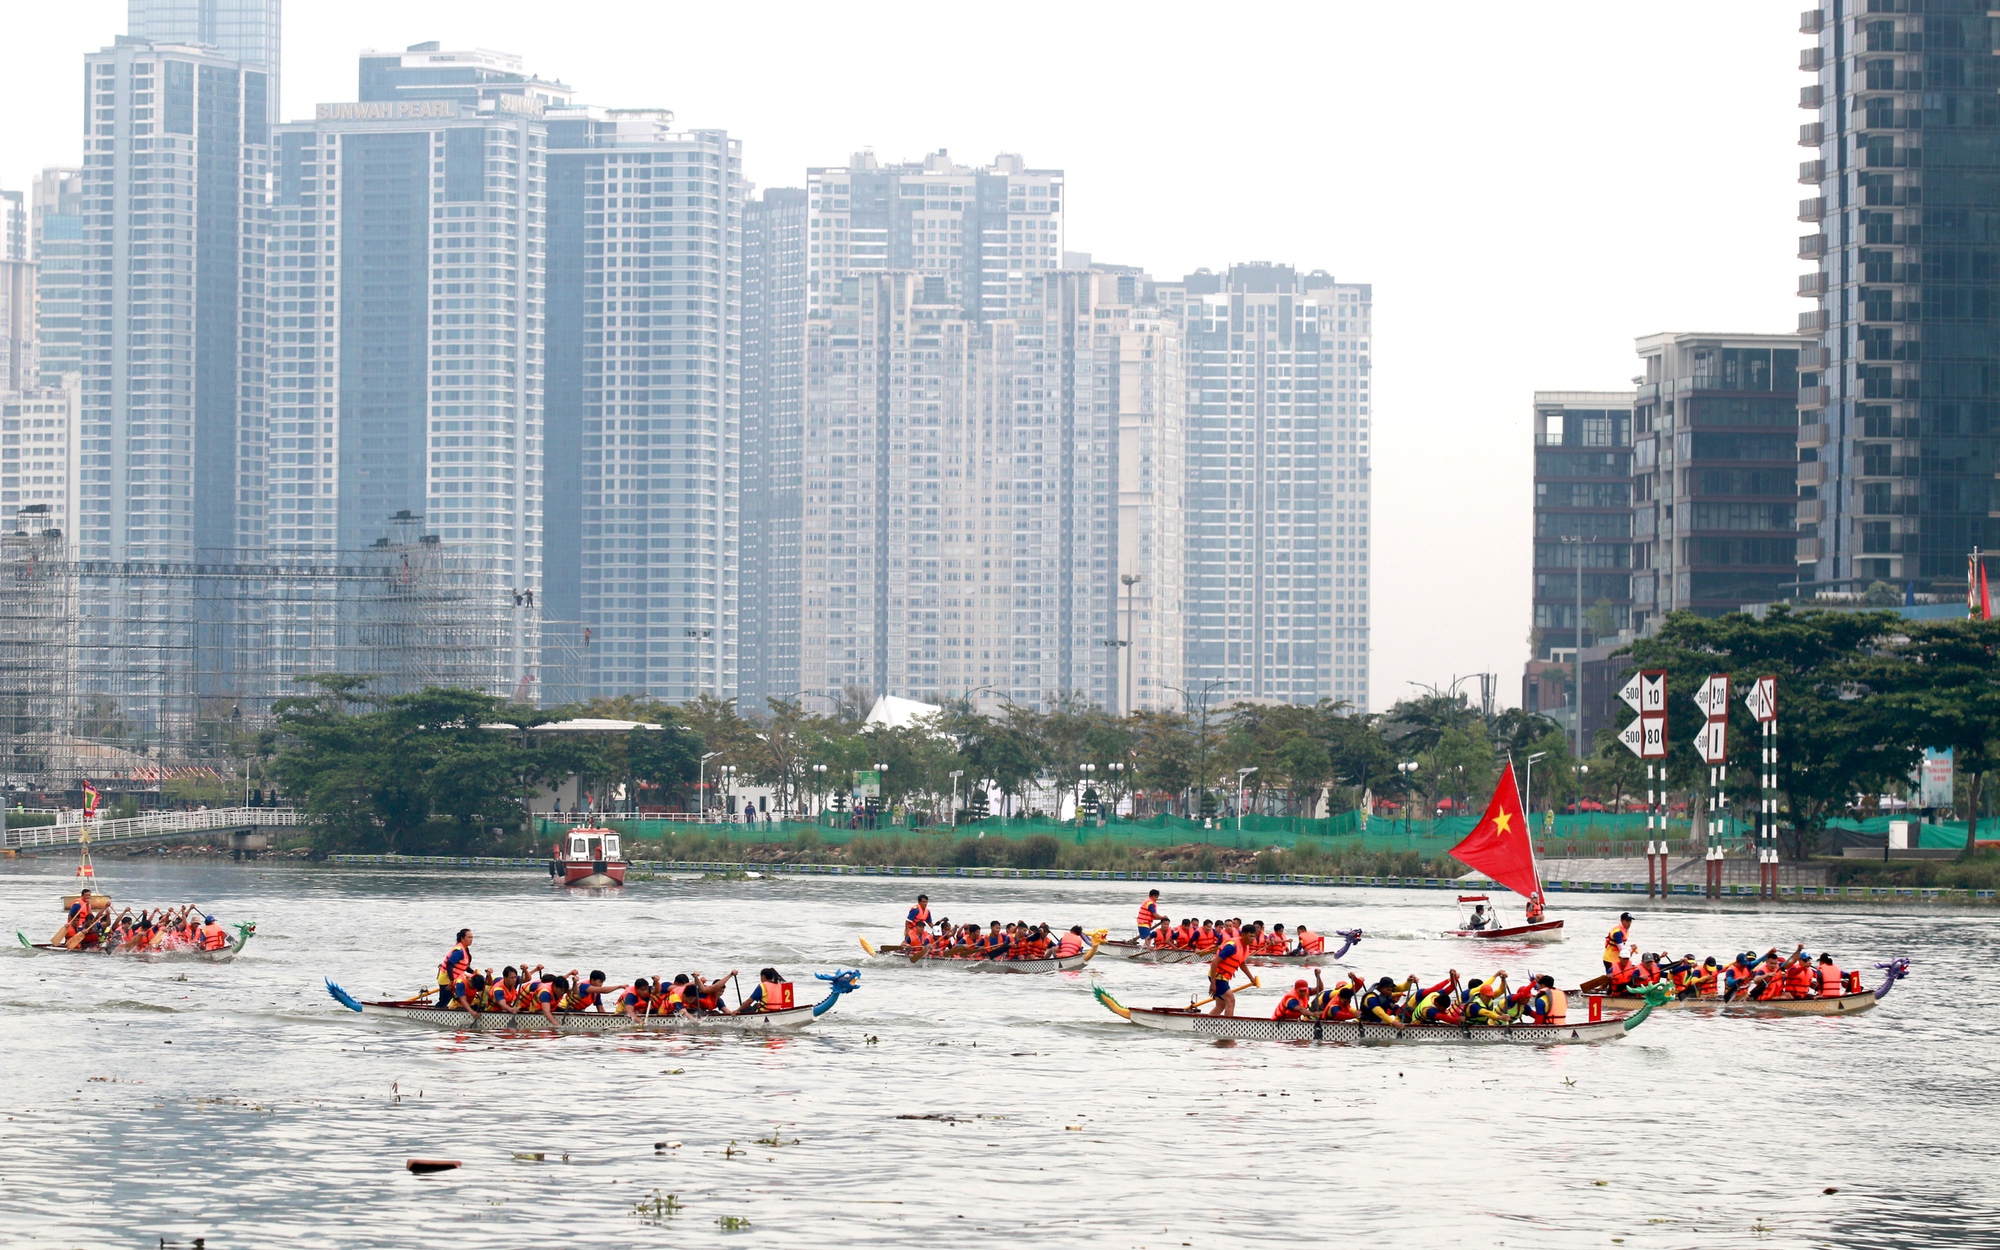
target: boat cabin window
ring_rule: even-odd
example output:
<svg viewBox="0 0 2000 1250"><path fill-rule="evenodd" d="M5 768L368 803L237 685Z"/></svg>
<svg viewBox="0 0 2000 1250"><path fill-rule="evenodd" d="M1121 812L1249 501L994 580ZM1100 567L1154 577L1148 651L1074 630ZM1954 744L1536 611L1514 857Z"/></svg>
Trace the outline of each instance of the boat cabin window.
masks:
<svg viewBox="0 0 2000 1250"><path fill-rule="evenodd" d="M570 840L570 856L575 857L585 857L589 855L589 838L579 835L573 835Z"/></svg>
<svg viewBox="0 0 2000 1250"><path fill-rule="evenodd" d="M606 834L601 839L601 849L603 858L609 860L618 858L620 849L618 835L612 834Z"/></svg>

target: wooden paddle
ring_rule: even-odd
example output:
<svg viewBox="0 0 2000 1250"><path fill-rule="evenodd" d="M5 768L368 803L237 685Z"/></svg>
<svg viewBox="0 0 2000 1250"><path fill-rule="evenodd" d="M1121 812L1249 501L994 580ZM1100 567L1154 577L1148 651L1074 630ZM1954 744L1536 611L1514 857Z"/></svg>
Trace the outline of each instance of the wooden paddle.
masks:
<svg viewBox="0 0 2000 1250"><path fill-rule="evenodd" d="M1241 988L1261 988L1261 980L1253 973L1247 986L1232 987L1232 993ZM1217 1001L1216 995L1209 998L1189 1003L1189 1009L1207 1005Z"/></svg>

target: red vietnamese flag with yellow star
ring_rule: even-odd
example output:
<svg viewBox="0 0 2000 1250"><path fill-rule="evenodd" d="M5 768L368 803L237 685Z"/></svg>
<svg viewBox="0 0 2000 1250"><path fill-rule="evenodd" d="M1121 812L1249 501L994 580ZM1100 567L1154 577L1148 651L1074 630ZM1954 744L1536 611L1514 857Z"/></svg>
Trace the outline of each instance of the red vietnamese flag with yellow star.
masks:
<svg viewBox="0 0 2000 1250"><path fill-rule="evenodd" d="M1539 887L1526 819L1510 762L1506 766L1483 818L1470 834L1449 852L1452 856L1519 894L1532 898L1539 892Z"/></svg>

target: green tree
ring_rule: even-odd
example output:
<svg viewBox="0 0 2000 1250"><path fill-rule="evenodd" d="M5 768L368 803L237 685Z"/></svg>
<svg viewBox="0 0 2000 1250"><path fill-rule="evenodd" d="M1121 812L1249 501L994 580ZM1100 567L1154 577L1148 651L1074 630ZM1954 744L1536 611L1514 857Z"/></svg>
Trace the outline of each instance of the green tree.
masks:
<svg viewBox="0 0 2000 1250"><path fill-rule="evenodd" d="M1967 836L1964 854L1969 857L1975 850L1985 777L2000 761L2000 621L1965 620L1903 623L1888 649L1906 663L1894 671L1894 681L1882 697L1922 727L1922 746L1953 751L1955 771L1967 776Z"/></svg>
<svg viewBox="0 0 2000 1250"><path fill-rule="evenodd" d="M1892 612L1796 611L1778 604L1761 620L1739 612L1712 619L1671 612L1656 635L1637 640L1620 655L1630 655L1630 671L1665 668L1669 685L1669 774L1682 787L1705 790L1709 771L1692 746L1699 715L1690 700L1702 680L1716 672L1730 675L1729 786L1739 800L1750 800L1758 793L1760 734L1741 697L1748 684L1767 674L1777 679L1778 776L1787 822L1787 849L1795 859L1810 856L1828 819L1890 785L1903 785L1921 752L1925 726L1908 702L1883 697L1909 680L1892 645L1909 624Z"/></svg>

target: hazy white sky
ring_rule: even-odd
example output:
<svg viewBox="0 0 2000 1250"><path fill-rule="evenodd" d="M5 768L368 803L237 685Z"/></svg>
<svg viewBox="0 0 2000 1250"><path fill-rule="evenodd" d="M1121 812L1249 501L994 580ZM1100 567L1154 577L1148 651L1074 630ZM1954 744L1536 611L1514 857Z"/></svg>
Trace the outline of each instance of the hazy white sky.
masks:
<svg viewBox="0 0 2000 1250"><path fill-rule="evenodd" d="M1380 709L1419 682L1497 671L1503 704L1516 703L1530 620L1531 392L1629 386L1634 336L1662 330L1790 331L1796 324L1796 215L1799 108L1797 0L1391 4L1328 0L1310 4L1012 3L1002 6L667 3L661 1L288 0L282 100L287 119L355 95L355 53L430 40L516 52L597 104L671 107L684 125L725 128L742 138L748 174L759 186L800 185L806 165L837 163L864 146L891 160L944 147L970 162L1007 150L1068 173L1067 247L1170 276L1247 259L1287 262L1374 284L1376 425L1373 703ZM42 166L80 161L80 57L124 30L125 0L3 1L0 58L0 187L20 188Z"/></svg>

